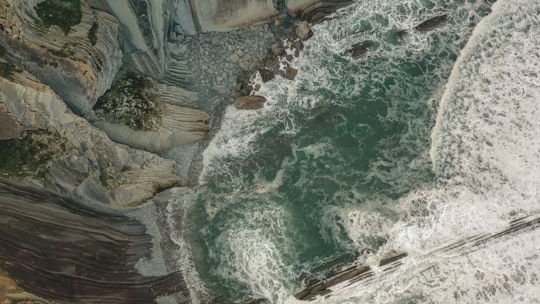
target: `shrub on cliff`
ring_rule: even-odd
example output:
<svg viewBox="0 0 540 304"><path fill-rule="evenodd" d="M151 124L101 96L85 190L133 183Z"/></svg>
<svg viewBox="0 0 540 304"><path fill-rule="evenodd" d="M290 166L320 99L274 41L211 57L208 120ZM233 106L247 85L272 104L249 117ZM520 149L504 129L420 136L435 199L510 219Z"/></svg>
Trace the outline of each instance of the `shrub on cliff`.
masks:
<svg viewBox="0 0 540 304"><path fill-rule="evenodd" d="M47 0L37 4L35 9L39 18L42 23L37 25L42 25L47 29L53 25L59 26L67 36L71 29L71 27L81 22L82 17L80 0Z"/></svg>
<svg viewBox="0 0 540 304"><path fill-rule="evenodd" d="M15 139L5 140L0 140L0 176L12 177L15 176L36 176L41 177L47 172L49 163L56 158L68 152L68 140L55 131L36 130L27 132L24 137Z"/></svg>
<svg viewBox="0 0 540 304"><path fill-rule="evenodd" d="M151 79L131 72L127 72L116 81L113 85L103 96L99 98L94 108L97 115L104 118L109 122L125 124L132 129L149 131L157 129L161 120L161 115L164 107L156 101L154 85Z"/></svg>

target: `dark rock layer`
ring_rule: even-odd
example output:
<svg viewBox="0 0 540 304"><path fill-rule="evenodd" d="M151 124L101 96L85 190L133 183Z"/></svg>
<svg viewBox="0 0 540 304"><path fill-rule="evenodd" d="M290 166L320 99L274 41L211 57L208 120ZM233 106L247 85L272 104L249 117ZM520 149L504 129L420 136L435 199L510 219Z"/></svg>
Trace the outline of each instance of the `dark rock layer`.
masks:
<svg viewBox="0 0 540 304"><path fill-rule="evenodd" d="M25 186L16 185L0 179L0 267L25 291L47 299L63 303L155 303L157 297L180 292L189 298L186 285L180 273L172 273L163 276L145 277L138 273L134 266L140 258L150 257L152 249L152 241L143 224L117 211L94 206L90 207L50 192Z"/></svg>
<svg viewBox="0 0 540 304"><path fill-rule="evenodd" d="M309 6L301 13L300 18L301 20L305 20L311 23L319 23L326 19L330 15L339 9L347 6L355 2L351 0L327 0L325 1L321 1L315 2Z"/></svg>

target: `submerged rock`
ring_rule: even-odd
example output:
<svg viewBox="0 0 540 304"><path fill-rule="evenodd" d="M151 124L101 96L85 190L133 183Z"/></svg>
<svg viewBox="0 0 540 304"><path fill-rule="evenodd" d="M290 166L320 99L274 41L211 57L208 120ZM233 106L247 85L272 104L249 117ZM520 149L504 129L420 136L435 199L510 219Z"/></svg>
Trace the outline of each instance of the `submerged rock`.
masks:
<svg viewBox="0 0 540 304"><path fill-rule="evenodd" d="M348 52L353 59L357 59L366 54L369 50L372 45L371 43L367 42L360 42L362 43L355 44Z"/></svg>
<svg viewBox="0 0 540 304"><path fill-rule="evenodd" d="M233 103L236 108L242 110L253 110L262 108L265 102L266 102L266 98L262 96L255 95L253 96L242 96L235 99L234 103Z"/></svg>
<svg viewBox="0 0 540 304"><path fill-rule="evenodd" d="M426 20L414 27L415 30L421 32L425 32L430 31L442 25L448 21L448 15L446 14L442 14L444 15L439 15Z"/></svg>
<svg viewBox="0 0 540 304"><path fill-rule="evenodd" d="M400 30L396 32L396 36L397 40L401 40L405 39L408 34L407 30Z"/></svg>
<svg viewBox="0 0 540 304"><path fill-rule="evenodd" d="M298 73L298 70L292 67L287 67L284 73L282 73L282 76L290 80L294 80Z"/></svg>

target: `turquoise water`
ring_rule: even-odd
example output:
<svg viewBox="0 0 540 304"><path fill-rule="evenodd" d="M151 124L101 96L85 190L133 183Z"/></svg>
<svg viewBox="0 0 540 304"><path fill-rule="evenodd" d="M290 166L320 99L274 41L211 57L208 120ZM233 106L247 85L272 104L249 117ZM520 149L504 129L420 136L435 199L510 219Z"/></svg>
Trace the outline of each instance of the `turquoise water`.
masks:
<svg viewBox="0 0 540 304"><path fill-rule="evenodd" d="M227 109L222 127L204 154L204 168L200 182L204 185L185 197L187 209L184 237L190 246L195 267L208 292L217 302L232 303L254 298L264 298L273 303L282 303L301 286L296 279L302 274L342 255L369 248L376 252L390 240L388 229L400 219L398 201L412 192L429 187L447 177L435 172L429 152L439 104L455 62L479 21L490 12L491 1L444 1L412 0L396 5L394 1L361 1L343 11L338 18L314 27L314 35L306 44L304 54L291 64L300 70L294 83L280 78L262 85L260 93L269 99L264 108L255 112L238 111L232 108ZM402 40L395 38L398 30L411 29L426 19L444 13L449 15L449 21L435 30L425 33L412 32ZM366 55L354 61L344 52L353 45L368 40L374 45Z"/></svg>

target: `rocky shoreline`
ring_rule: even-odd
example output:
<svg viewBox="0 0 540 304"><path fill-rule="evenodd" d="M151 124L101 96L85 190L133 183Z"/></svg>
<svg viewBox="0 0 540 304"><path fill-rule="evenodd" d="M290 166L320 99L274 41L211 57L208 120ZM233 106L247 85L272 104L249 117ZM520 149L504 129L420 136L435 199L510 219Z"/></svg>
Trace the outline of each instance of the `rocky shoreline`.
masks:
<svg viewBox="0 0 540 304"><path fill-rule="evenodd" d="M3 158L0 167L0 245L0 301L11 304L27 298L29 303L190 303L196 299L185 282L178 263L179 246L171 240L168 224L168 196L175 196L174 187L196 186L201 166L202 152L219 126L223 110L237 98L251 95L256 88L250 86L252 76L259 72L264 82L275 77L294 79L297 72L293 67L280 68L280 64L291 60L284 51L284 41L288 40L297 56L309 34L309 23L291 17L281 2L279 18L239 29L190 35L175 33L167 25L168 15L156 21L160 9L169 9L170 0L160 8L150 1L134 10L142 17L137 20L142 39L137 42L147 49L128 52L118 44L122 26L110 6L106 0L66 0L67 5L55 7L58 3L52 0L30 0L26 1L0 0L0 137L0 148L18 158ZM121 124L123 108L107 108L117 121L109 121L98 109L103 96L128 102L136 100L142 111L131 115L145 115L144 107L156 102L161 105L150 123ZM317 16L317 20L347 2L337 1L314 7L297 16ZM127 80L118 76L122 65L126 65L149 80L135 76ZM256 103L243 107L254 109L263 106L264 99L255 97ZM78 18L58 19L66 8Z"/></svg>

